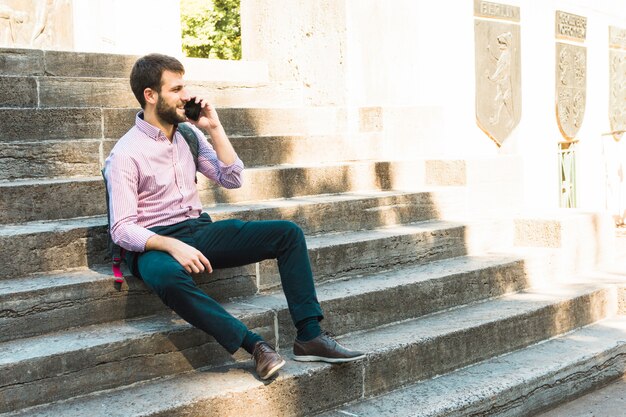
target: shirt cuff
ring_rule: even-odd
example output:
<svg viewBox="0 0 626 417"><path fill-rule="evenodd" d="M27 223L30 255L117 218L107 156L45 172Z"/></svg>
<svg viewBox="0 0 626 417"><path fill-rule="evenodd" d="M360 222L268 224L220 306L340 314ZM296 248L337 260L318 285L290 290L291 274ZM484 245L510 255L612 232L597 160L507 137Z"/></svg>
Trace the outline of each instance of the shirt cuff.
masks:
<svg viewBox="0 0 626 417"><path fill-rule="evenodd" d="M222 162L222 161L218 159L219 166L222 173L222 174L229 175L234 173L235 174L239 174L243 171L244 167L244 165L242 161L241 161L238 156L237 159L231 165L227 165Z"/></svg>

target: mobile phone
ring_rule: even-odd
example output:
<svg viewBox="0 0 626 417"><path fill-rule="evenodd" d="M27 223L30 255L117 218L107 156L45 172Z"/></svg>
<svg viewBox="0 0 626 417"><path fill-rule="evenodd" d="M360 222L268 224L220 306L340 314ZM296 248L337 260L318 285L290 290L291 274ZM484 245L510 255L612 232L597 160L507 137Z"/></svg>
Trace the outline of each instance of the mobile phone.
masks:
<svg viewBox="0 0 626 417"><path fill-rule="evenodd" d="M190 119L196 121L198 120L200 115L201 109L201 104L195 102L195 97L192 97L187 103L186 102L184 107L185 115Z"/></svg>

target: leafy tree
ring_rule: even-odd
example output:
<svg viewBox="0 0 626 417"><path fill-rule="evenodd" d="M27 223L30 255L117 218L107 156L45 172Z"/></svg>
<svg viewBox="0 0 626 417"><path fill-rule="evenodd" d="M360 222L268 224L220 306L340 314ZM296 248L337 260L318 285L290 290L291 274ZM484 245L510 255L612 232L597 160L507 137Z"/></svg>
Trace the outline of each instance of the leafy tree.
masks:
<svg viewBox="0 0 626 417"><path fill-rule="evenodd" d="M183 53L190 57L221 59L241 59L241 36L239 0L180 0Z"/></svg>

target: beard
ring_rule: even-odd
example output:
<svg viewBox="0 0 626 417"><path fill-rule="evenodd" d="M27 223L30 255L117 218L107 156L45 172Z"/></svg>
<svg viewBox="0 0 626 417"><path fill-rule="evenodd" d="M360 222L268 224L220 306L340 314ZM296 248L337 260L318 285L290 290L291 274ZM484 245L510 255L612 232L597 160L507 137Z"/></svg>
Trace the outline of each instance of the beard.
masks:
<svg viewBox="0 0 626 417"><path fill-rule="evenodd" d="M163 99L159 95L156 107L156 115L163 121L169 124L174 125L181 123L186 121L186 117L178 114L176 106L168 106Z"/></svg>

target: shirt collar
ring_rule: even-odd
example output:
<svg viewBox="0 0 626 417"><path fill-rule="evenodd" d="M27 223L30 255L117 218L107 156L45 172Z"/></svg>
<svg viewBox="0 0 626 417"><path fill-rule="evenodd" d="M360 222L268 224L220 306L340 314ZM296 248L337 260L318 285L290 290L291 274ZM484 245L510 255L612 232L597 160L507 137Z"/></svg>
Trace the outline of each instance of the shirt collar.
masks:
<svg viewBox="0 0 626 417"><path fill-rule="evenodd" d="M135 120L135 123L138 129L151 138L155 140L163 139L167 139L164 133L158 128L152 125L144 120L144 111L142 110L137 113Z"/></svg>

